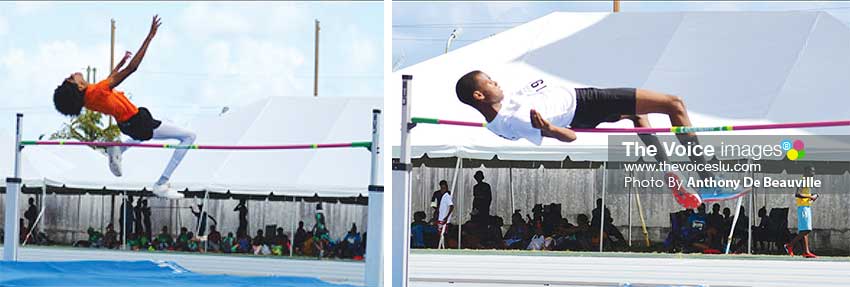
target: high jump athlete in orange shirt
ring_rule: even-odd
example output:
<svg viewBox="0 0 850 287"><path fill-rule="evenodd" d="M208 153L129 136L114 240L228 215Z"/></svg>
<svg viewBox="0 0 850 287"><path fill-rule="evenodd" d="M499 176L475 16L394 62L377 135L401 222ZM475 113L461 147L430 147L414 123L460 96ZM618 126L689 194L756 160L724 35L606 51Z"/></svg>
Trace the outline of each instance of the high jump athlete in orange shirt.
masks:
<svg viewBox="0 0 850 287"><path fill-rule="evenodd" d="M136 143L153 139L178 139L181 145L192 145L196 137L193 132L167 124L153 118L149 111L143 107L137 107L127 99L123 92L114 89L128 77L136 71L161 23L159 17L154 15L149 33L136 54L129 62L125 68L121 69L132 54L128 51L106 79L95 84L88 83L79 72L72 74L55 90L53 99L56 109L65 116L78 116L83 108L110 115L115 118L122 133L133 139L127 143ZM183 198L182 194L171 188L168 181L175 169L186 154L187 149L176 149L161 176L154 184L152 190L155 195L168 198ZM128 147L107 147L110 171L116 176L121 176L121 162L122 154Z"/></svg>

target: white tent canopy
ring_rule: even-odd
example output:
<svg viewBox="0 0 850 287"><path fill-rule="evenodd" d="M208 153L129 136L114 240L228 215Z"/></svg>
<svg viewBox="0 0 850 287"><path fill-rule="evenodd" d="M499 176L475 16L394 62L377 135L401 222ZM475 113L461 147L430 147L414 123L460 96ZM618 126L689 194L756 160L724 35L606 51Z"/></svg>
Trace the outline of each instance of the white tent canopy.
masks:
<svg viewBox="0 0 850 287"><path fill-rule="evenodd" d="M339 197L366 196L369 180L370 152L364 148L340 148L335 149L277 150L250 151L242 150L190 150L171 178L173 188L236 194L269 195ZM194 119L187 128L197 134L196 144L217 145L269 145L335 143L371 141L372 108L382 108L381 98L335 98L271 97L240 107L235 107L221 116ZM123 177L115 177L109 172L106 156L90 148L82 146L27 146L22 153L22 178L27 186L49 185L90 190L98 189L117 190L148 190L161 173L172 154L172 149L131 148L123 156ZM3 164L0 169L5 174L11 177L14 154L12 146L14 139L1 140ZM24 130L28 120L24 116Z"/></svg>
<svg viewBox="0 0 850 287"><path fill-rule="evenodd" d="M457 79L471 70L481 70L489 74L508 92L525 83L516 83L517 75L538 74L577 86L646 88L684 97L694 126L738 125L850 119L847 81L850 77L850 29L828 14L821 12L681 12L659 13L579 13L557 12L396 72L387 101L390 107L401 107L401 75L413 75L410 104L412 116L479 122L485 121L478 112L456 100L454 89ZM607 134L580 134L577 141L569 144L546 138L540 147L524 140L511 141L500 138L484 128L420 124L411 133L412 157L449 157L516 160L582 160L605 161L608 155ZM850 127L831 128L742 131L726 134L803 135L850 135ZM394 142L393 156L398 157L400 113L388 113L386 122L390 124L387 134ZM671 123L662 115L650 115L650 121L654 127L668 127ZM600 127L632 127L631 121L602 124Z"/></svg>

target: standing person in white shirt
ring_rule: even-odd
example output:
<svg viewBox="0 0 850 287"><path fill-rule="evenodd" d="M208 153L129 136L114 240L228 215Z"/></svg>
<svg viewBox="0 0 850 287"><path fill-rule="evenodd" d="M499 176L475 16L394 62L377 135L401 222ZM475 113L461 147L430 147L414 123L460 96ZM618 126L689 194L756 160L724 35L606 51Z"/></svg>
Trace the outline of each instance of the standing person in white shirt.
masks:
<svg viewBox="0 0 850 287"><path fill-rule="evenodd" d="M437 226L440 233L440 240L437 248L442 248L444 245L444 237L447 230L447 226L454 209L453 202L453 198L450 190L445 190L443 193L439 203Z"/></svg>
<svg viewBox="0 0 850 287"><path fill-rule="evenodd" d="M537 145L541 145L543 137L554 138L563 142L572 142L578 138L572 128L593 128L604 122L614 122L624 119L633 120L635 127L651 127L646 114L659 113L668 115L673 126L692 126L682 98L645 89L627 88L576 88L555 84L537 77L521 89L506 96L497 82L481 71L476 70L466 74L459 79L456 85L456 93L459 100L479 111L486 118L488 130L508 140L517 140L523 138ZM695 208L703 202L699 193L683 188L671 188L677 201L686 208ZM676 134L680 142L685 146L699 144L695 133ZM657 137L651 134L638 134L642 141L648 146L655 146L661 151L661 144ZM658 152L655 157L658 162L667 162L669 158L662 152ZM701 156L690 156L691 161L702 164L707 161ZM714 177L710 171L700 171L699 176L704 179ZM668 177L683 177L674 173L668 173Z"/></svg>

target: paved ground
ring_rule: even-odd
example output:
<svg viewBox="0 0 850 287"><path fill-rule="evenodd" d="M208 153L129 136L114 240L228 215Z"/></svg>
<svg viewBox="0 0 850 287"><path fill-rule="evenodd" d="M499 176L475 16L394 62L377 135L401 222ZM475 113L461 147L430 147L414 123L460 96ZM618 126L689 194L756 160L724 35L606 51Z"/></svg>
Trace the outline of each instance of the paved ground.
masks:
<svg viewBox="0 0 850 287"><path fill-rule="evenodd" d="M845 257L808 260L799 257L775 256L718 255L637 254L629 253L533 252L429 251L414 251L410 258L410 270L411 286L485 286L489 287L504 286L706 286L850 286L850 258Z"/></svg>
<svg viewBox="0 0 850 287"><path fill-rule="evenodd" d="M167 252L142 252L120 251L98 249L54 247L25 247L19 249L19 260L26 261L58 261L81 260L155 260L172 261L194 272L208 274L221 274L255 276L267 276L271 275L282 276L314 277L329 282L362 285L364 280L365 264L361 262L348 261L320 260L309 258L295 259L276 257L263 257L247 255L228 255ZM0 247L0 255L4 251Z"/></svg>

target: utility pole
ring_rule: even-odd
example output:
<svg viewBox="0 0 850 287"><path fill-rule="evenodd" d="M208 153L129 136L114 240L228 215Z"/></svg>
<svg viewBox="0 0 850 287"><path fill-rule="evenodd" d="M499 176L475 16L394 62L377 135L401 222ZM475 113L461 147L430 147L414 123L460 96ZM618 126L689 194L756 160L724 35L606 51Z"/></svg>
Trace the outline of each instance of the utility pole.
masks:
<svg viewBox="0 0 850 287"><path fill-rule="evenodd" d="M110 71L114 70L114 56L115 40L115 36L116 24L115 26L116 21L113 19L111 19L111 35L110 56Z"/></svg>
<svg viewBox="0 0 850 287"><path fill-rule="evenodd" d="M619 12L620 8L620 1L618 0L613 0L613 12Z"/></svg>
<svg viewBox="0 0 850 287"><path fill-rule="evenodd" d="M315 57L314 68L314 97L318 97L318 82L319 48L319 39L320 23L316 18L315 23L315 52L314 59Z"/></svg>

